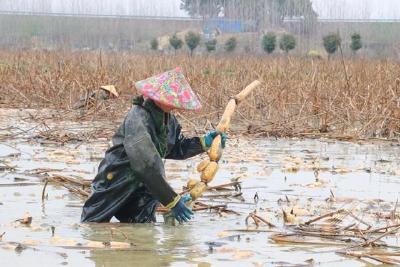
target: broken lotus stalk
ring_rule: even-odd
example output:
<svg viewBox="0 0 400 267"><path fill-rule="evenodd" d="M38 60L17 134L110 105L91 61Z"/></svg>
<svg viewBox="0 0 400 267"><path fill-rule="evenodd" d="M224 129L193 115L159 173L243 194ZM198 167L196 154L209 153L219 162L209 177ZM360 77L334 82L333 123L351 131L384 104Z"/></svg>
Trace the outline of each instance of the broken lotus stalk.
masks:
<svg viewBox="0 0 400 267"><path fill-rule="evenodd" d="M193 179L189 180L188 185L192 199L194 200L202 196L202 194L207 190L207 184L213 180L218 170L218 162L222 155L222 140L221 135L218 135L213 141L211 146L208 152L209 159L203 161L198 165L197 169L201 174L201 180L194 183ZM257 80L255 80L239 93L230 100L225 108L224 112L220 121L216 128L217 131L225 133L229 130L231 119L237 106L256 88L262 84Z"/></svg>

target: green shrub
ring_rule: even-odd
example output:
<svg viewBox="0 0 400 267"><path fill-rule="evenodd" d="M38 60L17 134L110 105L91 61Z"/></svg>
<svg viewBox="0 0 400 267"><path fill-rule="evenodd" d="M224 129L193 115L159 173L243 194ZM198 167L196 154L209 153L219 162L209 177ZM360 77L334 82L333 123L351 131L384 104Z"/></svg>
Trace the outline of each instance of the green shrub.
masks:
<svg viewBox="0 0 400 267"><path fill-rule="evenodd" d="M225 47L224 45L225 51L230 52L234 51L236 49L237 43L237 39L234 37L229 38L225 43Z"/></svg>
<svg viewBox="0 0 400 267"><path fill-rule="evenodd" d="M186 44L190 50L190 54L192 55L194 50L199 45L201 38L199 34L195 33L190 31L186 34L185 39Z"/></svg>
<svg viewBox="0 0 400 267"><path fill-rule="evenodd" d="M340 38L339 34L335 33L331 33L323 37L323 44L326 51L329 55L330 55L334 54L337 50L341 42L341 38Z"/></svg>
<svg viewBox="0 0 400 267"><path fill-rule="evenodd" d="M206 42L205 43L206 48L208 52L211 52L216 50L217 40L215 39L211 39L213 40L210 40Z"/></svg>
<svg viewBox="0 0 400 267"><path fill-rule="evenodd" d="M184 42L175 35L177 34L175 34L169 38L169 42L171 46L175 49L175 52L182 47L183 43Z"/></svg>
<svg viewBox="0 0 400 267"><path fill-rule="evenodd" d="M276 34L272 32L270 32L263 36L262 43L263 50L267 53L270 54L275 50L276 46Z"/></svg>
<svg viewBox="0 0 400 267"><path fill-rule="evenodd" d="M158 38L155 38L150 41L150 46L152 50L158 50L159 44L158 40L156 39Z"/></svg>
<svg viewBox="0 0 400 267"><path fill-rule="evenodd" d="M285 51L287 53L291 50L293 50L296 46L296 40L294 36L290 34L285 34L281 36L280 43L279 45L281 50Z"/></svg>
<svg viewBox="0 0 400 267"><path fill-rule="evenodd" d="M354 54L360 49L362 48L362 46L361 35L358 33L353 33L351 36L351 43L350 47Z"/></svg>

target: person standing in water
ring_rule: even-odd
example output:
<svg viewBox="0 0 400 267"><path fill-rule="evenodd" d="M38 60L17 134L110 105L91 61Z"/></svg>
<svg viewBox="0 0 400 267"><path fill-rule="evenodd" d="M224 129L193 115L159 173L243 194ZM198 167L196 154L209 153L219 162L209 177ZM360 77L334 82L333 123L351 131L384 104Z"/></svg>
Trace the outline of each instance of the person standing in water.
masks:
<svg viewBox="0 0 400 267"><path fill-rule="evenodd" d="M135 86L141 95L133 100L133 105L122 124L116 132L112 139L113 146L107 150L104 157L99 166L98 173L92 183L92 192L84 205L81 218L81 222L109 222L114 217L124 223L144 223L155 222L155 211L159 203L172 210L174 217L181 223L190 220L193 214L190 208L184 203L191 200L190 195L179 196L167 182L162 158L167 159L183 160L195 156L208 150L216 136L221 134L224 143L227 135L214 131L207 132L206 136L187 138L181 133L181 127L175 116L170 112L176 109L181 110L201 110L200 102L185 78L180 68L177 68L136 83Z"/></svg>

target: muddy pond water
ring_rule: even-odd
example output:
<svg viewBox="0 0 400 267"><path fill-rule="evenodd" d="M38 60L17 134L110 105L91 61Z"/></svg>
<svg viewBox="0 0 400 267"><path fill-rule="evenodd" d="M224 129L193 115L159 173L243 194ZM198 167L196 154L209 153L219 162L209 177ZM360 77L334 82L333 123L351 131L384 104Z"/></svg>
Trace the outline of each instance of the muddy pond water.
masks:
<svg viewBox="0 0 400 267"><path fill-rule="evenodd" d="M161 213L157 215L158 222L154 224L131 225L114 222L109 224L79 224L83 200L62 186L50 183L46 188L44 201L42 195L45 175L63 174L82 179L92 179L109 142L106 138L93 138L88 142L73 141L62 144L34 138L38 130L35 123L19 120L17 112L6 116L2 113L0 123L0 235L4 234L0 241L0 266L232 266L308 266L314 264L325 266L366 266L371 263L343 256L336 253L340 246L330 245L279 243L270 238L275 232L283 233L288 230L283 221L282 210L293 204L308 212L303 216L297 216L295 224L341 207L351 209L359 217L370 220L372 213L382 213L392 211L400 194L400 145L395 142L368 142L356 143L319 139L278 139L234 137L229 140L220 163L220 169L212 185L228 183L233 180L241 181L241 197L221 195L214 197L207 196L200 201L213 205L224 204L235 213L216 212L208 210L196 212L193 220L186 224L175 226L164 225ZM183 161L166 161L167 176L175 189L180 192L189 178L198 178L195 168L202 156ZM88 248L69 244L87 244L88 240L106 242L115 241L130 243L129 247ZM253 211L274 224L275 228L262 225L257 228L251 221L246 226L245 219ZM86 130L89 124L64 122L64 130L72 129L76 133ZM27 212L32 216L32 223L26 226L17 221ZM394 246L400 246L396 238L390 238L389 242ZM369 222L384 224L376 219ZM337 200L329 202L329 197Z"/></svg>

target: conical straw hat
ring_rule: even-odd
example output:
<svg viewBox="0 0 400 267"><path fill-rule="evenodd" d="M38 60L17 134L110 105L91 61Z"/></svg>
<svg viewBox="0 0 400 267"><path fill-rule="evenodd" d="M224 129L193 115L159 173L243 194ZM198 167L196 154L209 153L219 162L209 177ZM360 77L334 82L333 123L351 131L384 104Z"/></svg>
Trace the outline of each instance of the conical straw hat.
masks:
<svg viewBox="0 0 400 267"><path fill-rule="evenodd" d="M106 86L101 86L100 88L105 90L109 92L117 97L119 96L119 95L114 85L104 85Z"/></svg>
<svg viewBox="0 0 400 267"><path fill-rule="evenodd" d="M178 109L191 110L200 110L201 106L200 102L198 98L191 88L188 82L185 78L180 68L179 67L172 70L156 75L144 80L135 83L135 87L145 96L153 100Z"/></svg>

